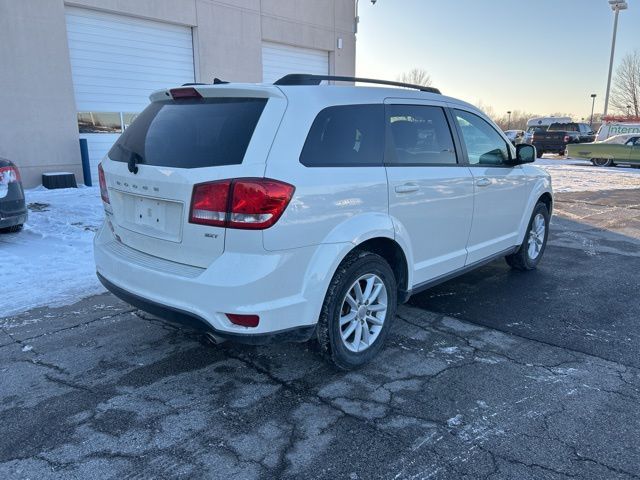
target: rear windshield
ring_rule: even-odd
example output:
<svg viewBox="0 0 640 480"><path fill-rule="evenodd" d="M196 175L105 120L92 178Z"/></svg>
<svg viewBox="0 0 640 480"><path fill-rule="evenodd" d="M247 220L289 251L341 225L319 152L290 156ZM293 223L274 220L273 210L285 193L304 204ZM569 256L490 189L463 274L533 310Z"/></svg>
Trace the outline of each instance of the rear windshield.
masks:
<svg viewBox="0 0 640 480"><path fill-rule="evenodd" d="M579 132L579 125L575 123L555 123L550 126L548 130L551 131L568 131Z"/></svg>
<svg viewBox="0 0 640 480"><path fill-rule="evenodd" d="M532 127L528 127L527 132L530 133L534 133L538 131L546 131L548 127L546 126L530 126Z"/></svg>
<svg viewBox="0 0 640 480"><path fill-rule="evenodd" d="M188 100L157 102L151 103L124 132L108 153L109 158L115 161L126 162L133 160L138 164L184 168L196 168L237 164L241 164L257 123L266 104L267 99L249 98L217 98L204 100Z"/></svg>

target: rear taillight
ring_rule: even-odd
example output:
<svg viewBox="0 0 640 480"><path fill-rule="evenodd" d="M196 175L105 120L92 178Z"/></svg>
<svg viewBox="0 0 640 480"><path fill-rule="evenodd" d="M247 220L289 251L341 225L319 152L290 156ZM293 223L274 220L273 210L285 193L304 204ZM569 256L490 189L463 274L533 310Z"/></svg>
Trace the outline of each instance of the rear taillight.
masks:
<svg viewBox="0 0 640 480"><path fill-rule="evenodd" d="M222 181L195 185L193 192L189 221L192 223L214 226L225 226L227 211L229 190L231 183L230 179Z"/></svg>
<svg viewBox="0 0 640 480"><path fill-rule="evenodd" d="M265 229L276 223L286 208L294 192L294 187L288 184L274 180L266 179L241 179L233 181L232 198L230 206L230 215L227 227L231 228L254 229Z"/></svg>
<svg viewBox="0 0 640 480"><path fill-rule="evenodd" d="M266 229L275 224L284 212L294 193L295 187L286 183L275 180L259 178L224 180L194 186L189 222L193 223L239 229Z"/></svg>
<svg viewBox="0 0 640 480"><path fill-rule="evenodd" d="M99 182L102 201L107 204L110 204L110 201L104 172L101 162L98 166Z"/></svg>
<svg viewBox="0 0 640 480"><path fill-rule="evenodd" d="M21 181L19 170L14 166L8 166L6 167L0 167L0 185L7 185L11 183L16 183Z"/></svg>

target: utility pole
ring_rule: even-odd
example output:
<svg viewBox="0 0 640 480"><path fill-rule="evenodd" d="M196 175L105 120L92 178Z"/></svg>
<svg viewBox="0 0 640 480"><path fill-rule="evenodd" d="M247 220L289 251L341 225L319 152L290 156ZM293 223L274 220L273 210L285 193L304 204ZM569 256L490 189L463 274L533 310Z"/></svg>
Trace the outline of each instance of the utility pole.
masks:
<svg viewBox="0 0 640 480"><path fill-rule="evenodd" d="M625 0L609 0L612 9L615 13L614 18L614 25L612 43L608 77L603 116L606 116L608 112L609 101L613 67L618 23L619 13L621 10L625 10L629 7Z"/></svg>

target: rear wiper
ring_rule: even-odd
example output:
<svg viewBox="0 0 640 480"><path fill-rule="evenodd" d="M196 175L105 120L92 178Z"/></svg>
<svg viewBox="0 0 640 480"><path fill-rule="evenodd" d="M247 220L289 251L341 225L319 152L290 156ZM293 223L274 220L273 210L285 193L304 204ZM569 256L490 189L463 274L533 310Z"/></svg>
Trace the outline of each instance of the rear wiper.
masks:
<svg viewBox="0 0 640 480"><path fill-rule="evenodd" d="M136 152L131 151L131 154L127 163L128 163L128 170L132 173L136 175L138 171L137 160L142 161L142 157Z"/></svg>
<svg viewBox="0 0 640 480"><path fill-rule="evenodd" d="M137 164L142 162L143 160L142 156L138 153L132 150L125 147L121 144L115 144L124 154L128 154L128 158L127 162L129 171L134 174L137 174L138 170Z"/></svg>

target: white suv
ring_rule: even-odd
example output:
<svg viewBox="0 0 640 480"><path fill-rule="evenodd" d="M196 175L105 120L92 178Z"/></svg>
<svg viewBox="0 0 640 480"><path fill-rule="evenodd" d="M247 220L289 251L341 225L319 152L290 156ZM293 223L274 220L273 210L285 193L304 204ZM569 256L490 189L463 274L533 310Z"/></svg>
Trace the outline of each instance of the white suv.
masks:
<svg viewBox="0 0 640 480"><path fill-rule="evenodd" d="M395 315L397 302L405 302L412 294L505 255L510 266L523 271L535 268L544 252L552 206L550 175L529 164L537 158L531 145L513 145L493 122L475 107L428 88L389 88L319 85L320 81L339 77L289 75L273 85L241 84L194 85L152 93L150 104L126 130L102 162L98 171L107 220L94 241L98 277L110 291L134 306L170 320L196 325L217 337L255 344L276 341L305 341L316 336L324 353L343 369L367 363L381 349Z"/></svg>

